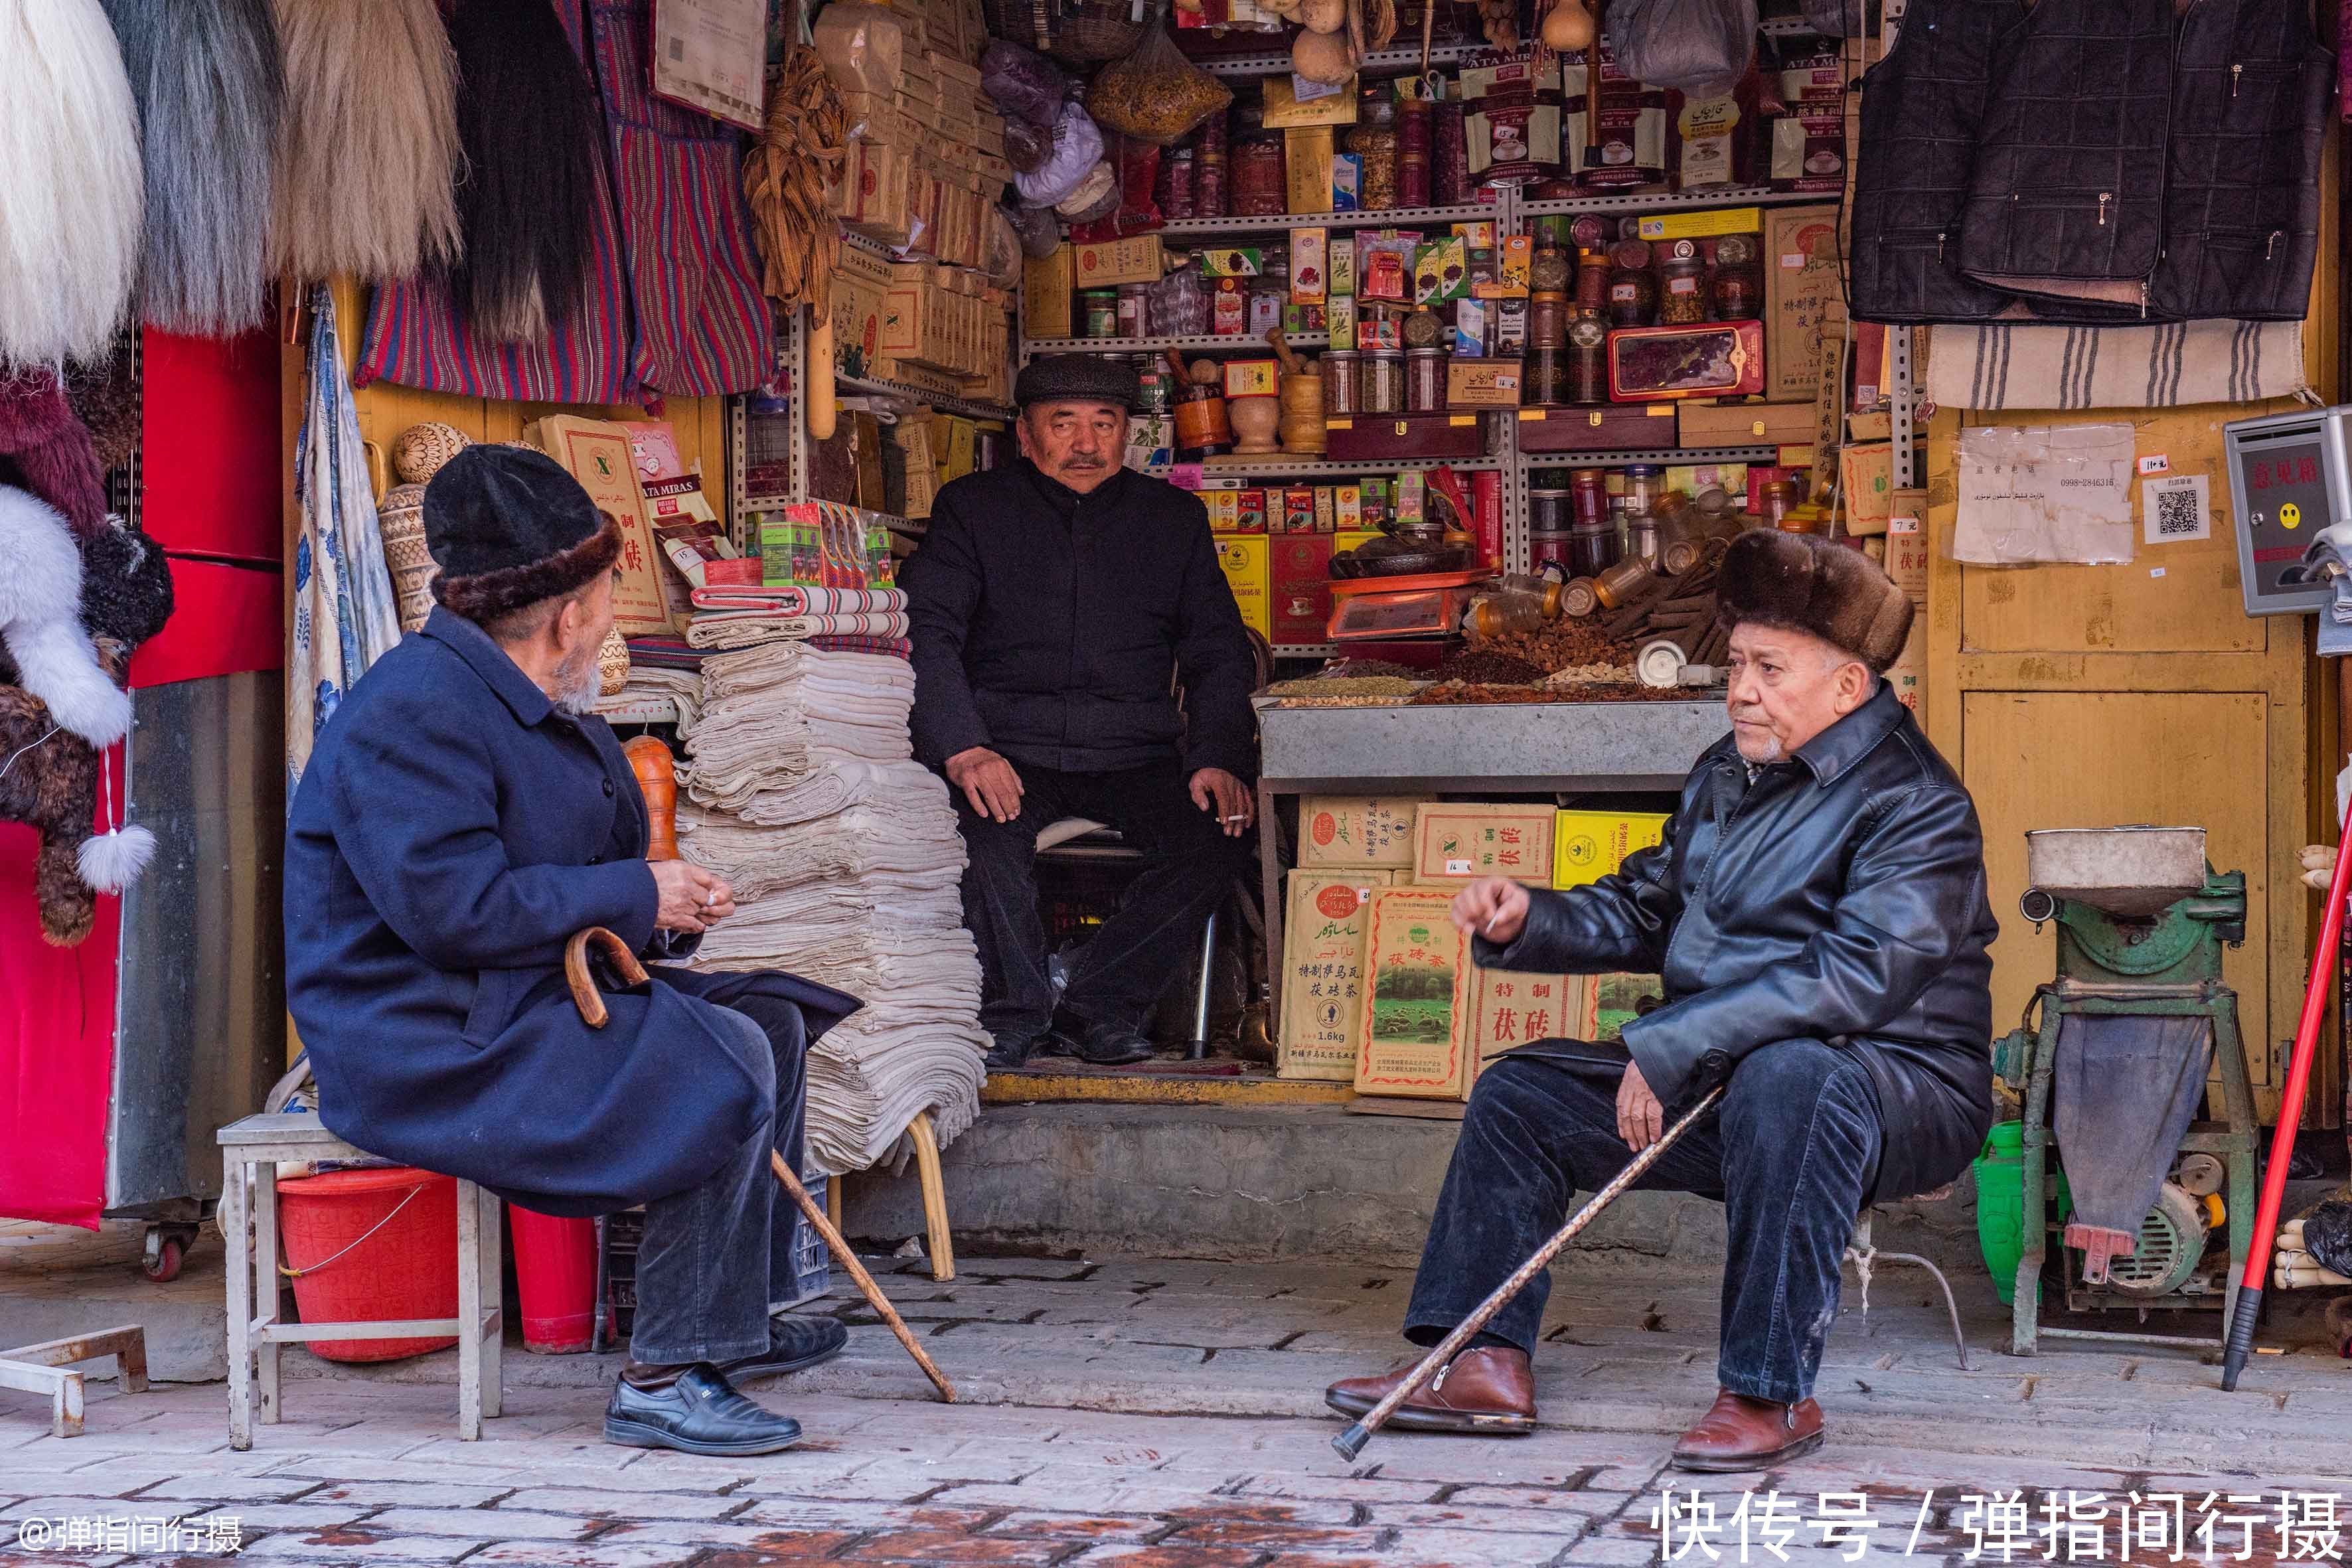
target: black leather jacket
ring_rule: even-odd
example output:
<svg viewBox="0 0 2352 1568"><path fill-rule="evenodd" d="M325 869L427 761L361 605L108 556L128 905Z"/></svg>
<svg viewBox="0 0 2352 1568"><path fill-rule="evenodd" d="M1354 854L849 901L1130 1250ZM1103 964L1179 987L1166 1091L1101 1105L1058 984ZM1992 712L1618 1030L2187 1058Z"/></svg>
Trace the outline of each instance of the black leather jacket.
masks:
<svg viewBox="0 0 2352 1568"><path fill-rule="evenodd" d="M1873 1199L1908 1196L1950 1182L1978 1152L1991 1120L1990 945L1999 930L1988 904L1980 829L1969 793L1884 682L1871 699L1782 762L1762 767L1752 783L1730 736L1709 747L1689 774L1662 845L1630 856L1620 872L1574 890L1534 892L1526 930L1508 946L1475 942L1481 965L1552 973L1659 972L1667 1002L1623 1028L1622 1037L1652 1089L1669 1108L1697 1096L1759 1047L1790 1037L1815 1037L1862 1056L1876 1087L1885 1140Z"/></svg>

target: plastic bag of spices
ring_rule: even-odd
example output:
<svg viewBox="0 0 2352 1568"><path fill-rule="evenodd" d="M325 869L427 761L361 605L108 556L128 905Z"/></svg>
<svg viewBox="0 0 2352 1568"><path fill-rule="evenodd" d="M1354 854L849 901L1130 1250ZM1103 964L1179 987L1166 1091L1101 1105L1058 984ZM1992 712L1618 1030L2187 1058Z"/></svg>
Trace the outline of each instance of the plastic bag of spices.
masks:
<svg viewBox="0 0 2352 1568"><path fill-rule="evenodd" d="M1161 26L1155 26L1135 52L1102 69L1089 88L1085 101L1089 111L1102 127L1161 146L1180 140L1233 102L1232 89L1184 57Z"/></svg>
<svg viewBox="0 0 2352 1568"><path fill-rule="evenodd" d="M982 89L1008 120L1018 120L1042 128L1055 125L1064 102L1071 97L1074 83L1058 65L1033 51L1000 39L990 42L982 62Z"/></svg>
<svg viewBox="0 0 2352 1568"><path fill-rule="evenodd" d="M1752 60L1759 23L1757 0L1615 0L1608 13L1609 36L1619 65L1631 77L1656 88L1679 90L1696 99L1713 98L1730 94Z"/></svg>
<svg viewBox="0 0 2352 1568"><path fill-rule="evenodd" d="M1055 130L1053 153L1034 170L1016 174L1014 182L1024 202L1034 206L1053 206L1066 199L1101 162L1103 144L1101 132L1084 110L1075 102L1063 105Z"/></svg>

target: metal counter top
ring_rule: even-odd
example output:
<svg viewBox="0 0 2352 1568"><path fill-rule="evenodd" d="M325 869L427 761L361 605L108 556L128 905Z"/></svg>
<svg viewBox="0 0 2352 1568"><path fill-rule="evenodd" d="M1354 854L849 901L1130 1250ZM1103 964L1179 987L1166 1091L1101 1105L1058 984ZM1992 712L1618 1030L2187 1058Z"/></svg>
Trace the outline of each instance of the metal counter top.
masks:
<svg viewBox="0 0 2352 1568"><path fill-rule="evenodd" d="M1729 728L1718 696L1698 700L1308 708L1282 708L1270 698L1257 700L1262 742L1261 777L1272 793L1371 793L1376 785L1407 785L1435 794L1486 789L1498 794L1568 791L1678 789L1693 762Z"/></svg>

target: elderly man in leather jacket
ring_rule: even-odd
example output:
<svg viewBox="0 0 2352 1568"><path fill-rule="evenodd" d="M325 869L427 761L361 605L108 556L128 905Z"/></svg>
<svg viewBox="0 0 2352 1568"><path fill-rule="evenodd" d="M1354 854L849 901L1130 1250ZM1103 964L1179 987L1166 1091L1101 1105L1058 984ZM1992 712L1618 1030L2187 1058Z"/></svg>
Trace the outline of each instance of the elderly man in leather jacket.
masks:
<svg viewBox="0 0 2352 1568"><path fill-rule="evenodd" d="M1575 1194L1604 1185L1690 1101L1727 1078L1721 1106L1665 1153L1640 1184L1717 1197L1727 1212L1717 1400L1675 1449L1675 1466L1702 1472L1763 1468L1819 1447L1823 1421L1811 1391L1839 1300L1841 1255L1862 1207L1948 1183L1976 1152L1990 1121L1989 944L1994 937L1979 825L1969 795L1881 677L1901 650L1913 614L1906 598L1860 552L1805 536L1756 531L1735 541L1721 568L1718 616L1731 626L1730 735L1706 750L1687 777L1663 842L1591 886L1552 893L1491 878L1466 888L1453 910L1483 966L1548 972L1657 971L1666 1003L1622 1028L1622 1047L1549 1039L1502 1057L1478 1079L1443 1190L1405 1321L1407 1338L1426 1347L1446 1335L1566 1218ZM1531 1361L1550 1282L1540 1273L1453 1363L1398 1411L1391 1426L1448 1432L1524 1434L1535 1426ZM1334 1384L1328 1403L1360 1415L1400 1380L1402 1372Z"/></svg>

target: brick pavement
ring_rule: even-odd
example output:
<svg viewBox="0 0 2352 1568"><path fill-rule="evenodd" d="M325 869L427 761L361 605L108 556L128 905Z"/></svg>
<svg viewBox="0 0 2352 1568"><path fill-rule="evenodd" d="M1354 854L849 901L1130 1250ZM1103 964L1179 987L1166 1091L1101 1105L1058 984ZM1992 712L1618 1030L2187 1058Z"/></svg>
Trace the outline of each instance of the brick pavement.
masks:
<svg viewBox="0 0 2352 1568"><path fill-rule="evenodd" d="M1865 1319L1850 1295L1821 1380L1831 1445L1767 1478L1684 1478L1662 1468L1673 1436L1712 1393L1713 1279L1592 1263L1556 1290L1538 1373L1545 1429L1524 1441L1379 1437L1351 1467L1331 1452L1318 1392L1328 1378L1390 1358L1408 1278L1387 1269L1105 1259L964 1258L964 1277L943 1286L903 1268L885 1283L972 1402L940 1406L880 1328L863 1328L839 1362L761 1391L811 1431L802 1448L766 1459L709 1460L604 1446L598 1426L612 1361L509 1354L507 1412L476 1445L455 1439L448 1355L376 1369L331 1369L289 1351L285 1424L259 1429L250 1453L228 1451L221 1387L183 1384L129 1398L94 1390L87 1436L50 1439L28 1400L0 1394L0 1565L220 1561L204 1551L30 1550L18 1532L34 1519L236 1521L247 1559L269 1564L547 1564L558 1568L751 1568L759 1564L1036 1564L1050 1568L1391 1568L1502 1563L1608 1568L1655 1559L1657 1490L1670 1481L1730 1521L1745 1489L1780 1490L1792 1516L1748 1502L1759 1562L1768 1534L1801 1566L1840 1560L1816 1525L1822 1493L1862 1493L1873 1517L1866 1558L1952 1563L2019 1525L2024 1561L2042 1560L2043 1495L2182 1491L2191 1510L2209 1493L2343 1489L2349 1370L2326 1348L2315 1304L2295 1299L2264 1337L2294 1352L2258 1362L2235 1396L2189 1352L2071 1348L2021 1361L1996 1352L2001 1321L1982 1279L1962 1278L1975 1370L1961 1373L1924 1280L1881 1274ZM2022 1492L2020 1519L1962 1495ZM1728 1525L1708 1542L1737 1563L1737 1530ZM836 1299L828 1307L862 1324L864 1307ZM2276 1555L2260 1531L2254 1561Z"/></svg>

